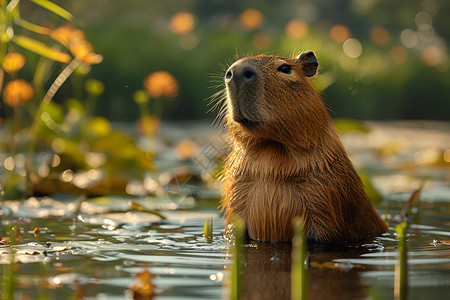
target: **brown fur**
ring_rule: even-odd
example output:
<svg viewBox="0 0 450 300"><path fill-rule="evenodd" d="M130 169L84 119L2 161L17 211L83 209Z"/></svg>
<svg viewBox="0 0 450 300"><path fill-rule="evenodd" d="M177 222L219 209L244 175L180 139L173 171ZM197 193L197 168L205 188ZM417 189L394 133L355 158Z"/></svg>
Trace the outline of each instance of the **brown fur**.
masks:
<svg viewBox="0 0 450 300"><path fill-rule="evenodd" d="M387 232L387 227L380 218L363 190L362 184L347 155L321 96L312 86L308 77L314 75L317 62L313 53L309 52L303 57L286 58L275 56L260 56L243 58L231 66L226 74L227 96L226 102L227 108L226 122L231 149L232 150L225 164L222 208L226 210L227 224L231 222L231 216L237 214L244 220L250 238L265 241L288 241L292 239L294 218L299 217L303 219L307 238L314 241L330 243L341 241L359 241L369 236ZM291 74L286 74L280 71L279 67L285 64L291 66Z"/></svg>

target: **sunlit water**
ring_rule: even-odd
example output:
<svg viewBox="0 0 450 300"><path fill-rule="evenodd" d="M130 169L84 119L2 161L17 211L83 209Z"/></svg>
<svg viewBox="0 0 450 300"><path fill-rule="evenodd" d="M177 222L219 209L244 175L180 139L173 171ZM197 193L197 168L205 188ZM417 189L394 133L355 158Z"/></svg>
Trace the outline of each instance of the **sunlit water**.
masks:
<svg viewBox="0 0 450 300"><path fill-rule="evenodd" d="M167 208L161 211L167 216L167 221L150 214L131 210L126 199L116 198L87 200L80 211L74 212L79 198L54 198L30 199L22 203L10 202L3 203L0 229L3 238L7 236L6 227L13 225L17 240L14 246L0 245L0 269L3 279L12 274L15 280L15 299L32 299L40 297L47 299L133 299L131 287L137 280L137 275L146 270L151 272L156 295L152 299L222 299L227 297L228 266L232 258L229 252L230 245L223 238L223 220L214 206L204 209L172 210L173 199L161 199L157 206ZM395 226L399 223L401 212L412 191L417 188L423 177L431 178L425 187L419 202L410 212L408 233L409 299L450 299L450 179L448 166L422 165L401 169L411 159L426 160L418 154L434 146L418 147L411 141L403 140L399 143L409 143L407 150L376 160L375 147L364 142L367 136L349 135L343 138L357 165L370 166L374 184L381 193L383 201L377 205L378 211L389 223L390 232L361 244L334 248L315 247L310 254L311 264L308 270L308 292L311 299L394 299L394 270L398 260ZM243 283L243 299L290 299L290 263L291 245L287 243L264 243L250 242L245 247L245 277ZM203 224L208 217L213 217L213 240L208 244L203 236ZM397 131L406 139L405 131L388 130L382 127L376 127L386 140L398 138ZM434 142L442 147L450 148L449 142L441 137ZM11 267L12 251L16 263ZM149 204L143 198L140 203ZM443 135L439 130L432 133Z"/></svg>

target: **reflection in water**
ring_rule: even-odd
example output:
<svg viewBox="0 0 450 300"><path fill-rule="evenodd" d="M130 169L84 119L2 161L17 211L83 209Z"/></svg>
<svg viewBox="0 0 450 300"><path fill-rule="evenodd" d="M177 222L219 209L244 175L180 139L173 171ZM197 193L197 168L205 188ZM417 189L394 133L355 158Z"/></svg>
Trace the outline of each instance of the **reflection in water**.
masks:
<svg viewBox="0 0 450 300"><path fill-rule="evenodd" d="M246 247L245 254L245 275L242 290L242 295L241 299L290 299L291 283L291 252L292 248L290 243L278 243L252 242ZM360 279L360 273L362 269L354 265L339 265L330 263L331 260L341 258L356 258L369 250L362 248L353 248L327 249L315 247L310 253L311 264L307 271L308 299L360 299L368 297L369 287L363 284Z"/></svg>

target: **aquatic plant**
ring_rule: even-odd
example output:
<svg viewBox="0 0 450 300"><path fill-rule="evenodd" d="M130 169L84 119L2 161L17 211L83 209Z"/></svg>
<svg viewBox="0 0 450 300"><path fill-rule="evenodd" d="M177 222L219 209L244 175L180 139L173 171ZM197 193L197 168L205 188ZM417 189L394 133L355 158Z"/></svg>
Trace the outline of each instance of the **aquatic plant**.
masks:
<svg viewBox="0 0 450 300"><path fill-rule="evenodd" d="M395 299L402 300L407 299L408 283L408 274L407 251L407 240L406 236L408 225L405 221L396 226L396 230L398 242L398 247L399 259L397 264L395 268L395 280L394 293Z"/></svg>
<svg viewBox="0 0 450 300"><path fill-rule="evenodd" d="M306 271L306 262L307 258L306 241L304 233L303 223L300 219L296 219L294 223L294 228L295 232L294 237L292 241L292 256L291 279L291 298L295 300L302 300L307 299Z"/></svg>
<svg viewBox="0 0 450 300"><path fill-rule="evenodd" d="M234 300L240 300L242 282L243 262L244 260L242 247L244 243L244 224L242 219L234 215L233 222L233 233L234 243L231 250L233 256L233 260L231 265L228 290L229 294L227 299Z"/></svg>
<svg viewBox="0 0 450 300"><path fill-rule="evenodd" d="M115 129L107 119L94 115L98 98L103 94L105 87L102 82L87 76L92 66L101 62L104 58L95 52L93 47L87 40L83 31L76 26L76 20L71 13L50 1L33 0L35 4L57 16L54 20L62 19L65 23L61 25L46 22L44 26L33 24L23 19L19 11L20 1L0 1L1 8L0 13L0 93L4 104L2 108L5 116L4 120L0 119L3 126L1 148L8 155L0 162L5 168L0 171L1 199L21 199L35 195L49 195L60 193L94 196L109 194L128 194L127 189L130 180L141 177L148 170L152 168L151 161L153 157L136 146L134 138L131 134L119 129ZM53 101L57 94L70 77L73 90L73 94L64 101ZM60 97L66 97L70 90L64 87Z"/></svg>
<svg viewBox="0 0 450 300"><path fill-rule="evenodd" d="M76 71L82 69L88 71L90 65L97 64L103 60L102 56L94 52L92 45L87 41L82 31L78 29L71 23L53 29L31 23L21 17L19 7L20 1L1 1L0 20L0 35L1 39L0 54L0 89L5 107L5 124L13 123L9 136L9 153L10 157L5 160L5 173L1 175L2 183L3 197L14 198L19 198L24 195L31 195L37 182L48 174L49 165L42 165L42 161L34 162L34 158L37 147L43 140L54 141L54 136L50 137L54 133L60 136L68 133L74 127L67 124L61 124L60 105L51 103L53 98L65 81ZM31 0L37 5L69 22L73 20L73 15L61 7L49 1ZM35 74L31 81L21 78L20 72L23 67ZM48 81L56 69L63 69L49 86ZM87 86L87 93L91 96L93 92L101 95L101 89L94 90L91 86ZM37 56L37 63L35 61L33 54ZM7 113L13 111L12 117ZM53 145L46 144L47 149ZM27 61L26 57L33 57Z"/></svg>
<svg viewBox="0 0 450 300"><path fill-rule="evenodd" d="M210 217L208 223L208 219L205 219L204 228L203 236L204 236L207 243L211 243L213 239L212 228L212 217Z"/></svg>
<svg viewBox="0 0 450 300"><path fill-rule="evenodd" d="M15 272L16 268L15 263L15 251L14 247L16 244L16 238L15 229L12 225L8 225L6 229L9 235L9 264L3 265L2 268L4 270L3 281L3 299L8 300L14 300L14 295L16 280L16 276ZM5 241L0 239L3 243Z"/></svg>

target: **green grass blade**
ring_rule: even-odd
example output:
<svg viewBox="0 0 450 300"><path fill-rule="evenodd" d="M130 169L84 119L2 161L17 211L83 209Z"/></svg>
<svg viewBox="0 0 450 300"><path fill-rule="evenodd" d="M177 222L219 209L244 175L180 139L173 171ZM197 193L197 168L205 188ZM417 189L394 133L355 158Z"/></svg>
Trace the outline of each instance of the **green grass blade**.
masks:
<svg viewBox="0 0 450 300"><path fill-rule="evenodd" d="M303 226L305 226L301 220L297 219L294 223L294 228L295 232L294 237L292 243L292 256L291 279L291 298L294 300L302 300L307 299L306 270L306 260L307 258L306 243Z"/></svg>
<svg viewBox="0 0 450 300"><path fill-rule="evenodd" d="M205 237L206 243L211 243L213 239L212 228L212 217L210 217L209 222L208 224L208 218L205 219L203 235Z"/></svg>
<svg viewBox="0 0 450 300"><path fill-rule="evenodd" d="M32 2L56 14L67 20L71 21L73 19L73 15L71 13L52 2L47 0L29 0Z"/></svg>
<svg viewBox="0 0 450 300"><path fill-rule="evenodd" d="M22 19L15 19L14 22L17 25L23 28L36 33L44 35L48 35L50 33L50 29L49 28L37 25Z"/></svg>
<svg viewBox="0 0 450 300"><path fill-rule="evenodd" d="M203 234L206 240L207 238L208 240L208 221L209 220L205 219L204 228Z"/></svg>
<svg viewBox="0 0 450 300"><path fill-rule="evenodd" d="M21 47L42 56L58 62L67 63L72 59L67 53L61 52L51 48L45 44L41 42L32 39L25 36L15 36L13 39L14 42Z"/></svg>
<svg viewBox="0 0 450 300"><path fill-rule="evenodd" d="M234 245L232 248L233 257L233 261L231 265L229 293L229 299L234 300L240 300L242 278L241 273L243 269L242 265L243 263L243 257L242 246L244 242L244 224L241 218L235 216L233 219L234 229Z"/></svg>
<svg viewBox="0 0 450 300"><path fill-rule="evenodd" d="M396 265L395 272L395 278L394 295L395 299L403 300L407 299L408 281L408 275L407 252L407 239L406 241L407 223L403 222L396 226L396 230L398 242L399 258L398 264Z"/></svg>
<svg viewBox="0 0 450 300"><path fill-rule="evenodd" d="M212 239L213 234L212 232L213 230L212 217L210 217L209 224L208 236Z"/></svg>

